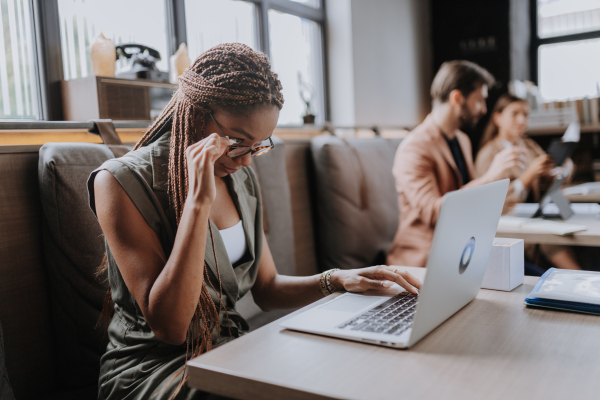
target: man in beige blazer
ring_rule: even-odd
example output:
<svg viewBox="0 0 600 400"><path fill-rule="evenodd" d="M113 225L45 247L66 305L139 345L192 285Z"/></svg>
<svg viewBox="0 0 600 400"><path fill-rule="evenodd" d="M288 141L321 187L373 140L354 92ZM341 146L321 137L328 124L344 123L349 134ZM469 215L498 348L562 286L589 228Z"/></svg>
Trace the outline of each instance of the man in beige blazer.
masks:
<svg viewBox="0 0 600 400"><path fill-rule="evenodd" d="M387 265L396 265L425 267L444 193L492 182L504 178L510 169L517 167L522 151L516 148L508 148L497 155L487 173L479 178L475 178L470 139L460 130L466 127L474 127L482 116L486 114L486 101L488 88L494 84L494 78L489 72L476 64L465 61L451 61L443 64L434 79L431 88L433 109L421 125L417 126L400 145L396 154L393 168L399 200L400 215L399 227L387 257Z"/></svg>

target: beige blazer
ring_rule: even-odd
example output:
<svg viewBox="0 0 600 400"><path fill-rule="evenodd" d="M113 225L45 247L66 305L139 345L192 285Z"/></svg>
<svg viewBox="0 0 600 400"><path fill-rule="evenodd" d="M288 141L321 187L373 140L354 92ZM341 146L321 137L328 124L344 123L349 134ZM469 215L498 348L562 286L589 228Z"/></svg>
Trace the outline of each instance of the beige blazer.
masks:
<svg viewBox="0 0 600 400"><path fill-rule="evenodd" d="M393 168L400 210L399 227L387 257L387 265L395 265L425 267L436 223L444 194L451 191L487 183L483 178L472 180L465 185L443 134L429 115L422 124L415 128L401 144L397 150ZM457 129L456 135L464 156L470 178L474 179L475 173L472 157L470 140L466 134Z"/></svg>

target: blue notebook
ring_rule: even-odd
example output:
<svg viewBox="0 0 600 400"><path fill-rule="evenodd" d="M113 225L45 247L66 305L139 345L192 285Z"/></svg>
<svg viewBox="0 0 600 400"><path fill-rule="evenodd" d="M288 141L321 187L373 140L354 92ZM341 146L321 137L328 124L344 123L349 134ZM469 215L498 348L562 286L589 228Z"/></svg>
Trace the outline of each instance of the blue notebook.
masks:
<svg viewBox="0 0 600 400"><path fill-rule="evenodd" d="M566 270L551 268L540 278L532 291L525 300L526 304L531 306L549 308L577 312L600 315L600 272L590 271L584 271Z"/></svg>

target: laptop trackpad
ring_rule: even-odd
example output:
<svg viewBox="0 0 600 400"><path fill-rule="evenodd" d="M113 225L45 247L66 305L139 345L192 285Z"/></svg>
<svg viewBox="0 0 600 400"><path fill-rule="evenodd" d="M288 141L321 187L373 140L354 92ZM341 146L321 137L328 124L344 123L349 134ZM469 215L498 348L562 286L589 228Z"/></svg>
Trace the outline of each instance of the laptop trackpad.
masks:
<svg viewBox="0 0 600 400"><path fill-rule="evenodd" d="M354 313L359 311L382 300L382 297L376 297L357 295L346 295L340 297L337 299L328 303L321 308L322 310L335 311L349 312Z"/></svg>

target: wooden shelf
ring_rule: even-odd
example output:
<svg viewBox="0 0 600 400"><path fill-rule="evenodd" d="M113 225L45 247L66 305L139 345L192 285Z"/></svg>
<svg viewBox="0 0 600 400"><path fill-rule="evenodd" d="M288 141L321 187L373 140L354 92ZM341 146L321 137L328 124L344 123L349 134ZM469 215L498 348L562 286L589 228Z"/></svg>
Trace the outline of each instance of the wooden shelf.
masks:
<svg viewBox="0 0 600 400"><path fill-rule="evenodd" d="M85 129L29 129L27 130L0 130L0 146L29 145L42 145L48 142L73 142L102 143L99 135L90 133ZM116 130L120 137L123 143L136 143L142 136L147 128L122 128Z"/></svg>
<svg viewBox="0 0 600 400"><path fill-rule="evenodd" d="M283 139L309 139L320 134L324 133L324 128L320 126L315 126L307 125L309 126L287 127L277 127L273 133L274 135L279 137Z"/></svg>
<svg viewBox="0 0 600 400"><path fill-rule="evenodd" d="M535 136L558 135L563 135L569 125L564 126L556 127L540 128L530 129L525 133L529 136ZM581 125L581 133L591 133L600 132L600 125Z"/></svg>
<svg viewBox="0 0 600 400"><path fill-rule="evenodd" d="M102 143L99 135L89 133L86 129L78 128L76 129L0 129L0 146L31 145L42 145L48 142L75 142ZM314 127L279 127L275 129L274 134L283 139L309 139L324 132L321 127L316 126ZM136 143L146 131L147 127L139 127L137 128L115 128L123 143Z"/></svg>

